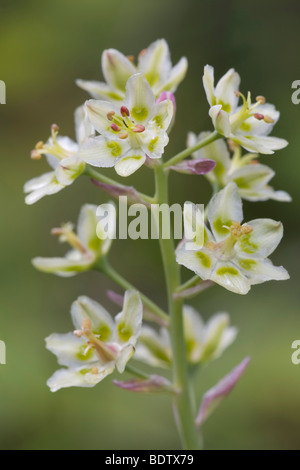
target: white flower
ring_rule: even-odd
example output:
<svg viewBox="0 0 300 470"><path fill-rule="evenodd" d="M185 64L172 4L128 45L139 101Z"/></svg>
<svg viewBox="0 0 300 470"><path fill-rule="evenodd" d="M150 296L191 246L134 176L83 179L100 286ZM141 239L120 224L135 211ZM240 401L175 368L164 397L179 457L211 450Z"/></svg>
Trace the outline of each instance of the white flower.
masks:
<svg viewBox="0 0 300 470"><path fill-rule="evenodd" d="M24 188L24 192L28 194L25 199L26 204L31 205L47 195L55 194L73 183L76 178L81 175L85 168L85 164L80 158L78 154L80 144L85 138L93 133L93 129L87 120L83 107L79 107L75 112L75 120L77 143L67 137L58 136L59 127L56 125L51 126L51 136L46 143L38 142L35 148L31 153L32 159L38 160L45 154L48 163L53 170L40 176L32 179L25 184Z"/></svg>
<svg viewBox="0 0 300 470"><path fill-rule="evenodd" d="M102 69L105 82L77 80L77 85L88 92L93 98L98 99L113 101L119 104L123 101L125 94L125 89L127 81L131 76L137 73L142 73L147 79L156 98L164 91L176 92L177 87L184 78L186 74L188 63L184 56L173 68L171 61L169 48L167 43L164 39L160 39L151 44L148 48L139 54L137 67L130 58L125 56L120 52L114 49L105 50L102 55Z"/></svg>
<svg viewBox="0 0 300 470"><path fill-rule="evenodd" d="M286 140L268 136L281 115L272 104L265 103L264 97L258 96L255 104L251 103L251 96L249 92L247 99L238 91L240 81L240 77L234 69L230 69L219 81L215 88L214 85L214 68L208 65L204 69L203 83L208 101L211 107L209 113L217 132L227 138L231 139L250 152L256 152L264 154L273 154L275 150L282 149L288 145ZM239 107L237 106L239 97L243 98L243 105Z"/></svg>
<svg viewBox="0 0 300 470"><path fill-rule="evenodd" d="M237 333L237 328L229 326L229 315L226 313L219 313L212 316L206 324L204 322L198 312L192 306L184 306L183 310L184 334L187 352L187 359L190 364L203 364L211 361L219 357L228 346L235 340ZM155 367L170 368L172 363L172 354L169 334L168 330L164 327L157 331L148 326L143 326L136 351L135 359L145 362Z"/></svg>
<svg viewBox="0 0 300 470"><path fill-rule="evenodd" d="M177 262L192 270L203 280L211 280L233 292L241 294L246 294L254 284L258 284L270 280L284 280L289 278L287 271L282 267L275 267L267 257L275 250L283 235L283 228L281 223L270 219L256 219L241 225L243 217L242 202L235 183L230 183L221 191L214 196L208 206L208 219L211 229L211 233L208 228L199 225L203 217L196 217L198 208L192 204L186 204L184 213L185 233L204 233L204 244L198 244L199 237L195 237L194 241L184 240L177 249ZM195 230L193 226L198 223Z"/></svg>
<svg viewBox="0 0 300 470"><path fill-rule="evenodd" d="M59 235L61 242L67 242L73 249L66 253L65 257L44 258L38 257L32 260L34 267L41 271L58 275L64 277L74 276L79 272L91 269L97 261L108 253L112 242L112 237L108 236L101 239L97 236L101 230L101 226L104 232L103 220L98 220L96 215L97 205L85 204L81 209L78 220L77 227L77 235L73 230L73 225L69 223L65 224L60 228L56 228L51 231L55 235ZM115 219L110 211L107 222L112 236L115 229Z"/></svg>
<svg viewBox="0 0 300 470"><path fill-rule="evenodd" d="M59 364L67 367L56 371L47 383L52 392L68 387L93 387L116 369L122 374L124 371L127 363L134 353L137 340L141 330L142 320L142 303L138 293L133 291L126 291L122 312L113 319L107 311L99 304L90 298L83 296L73 303L71 310L72 319L76 330L72 333L66 334L53 334L46 339L46 348L57 356Z"/></svg>
<svg viewBox="0 0 300 470"><path fill-rule="evenodd" d="M221 189L231 182L237 183L239 194L243 199L251 201L262 201L270 199L285 202L291 201L289 194L284 191L275 191L269 184L270 180L274 177L275 173L271 168L256 161L258 155L251 153L241 156L241 147L237 145L232 159L231 157L228 148L224 140L218 140L195 152L192 156L197 160L203 158L210 158L216 162L216 166L213 170L206 174L207 179L213 184ZM193 133L188 134L187 146L193 146L211 133L203 132L198 137Z"/></svg>
<svg viewBox="0 0 300 470"><path fill-rule="evenodd" d="M156 104L154 95L149 84L143 75L137 74L129 79L126 85L126 94L124 103L121 108L107 101L89 100L86 104L87 113L92 126L102 135L87 139L82 145L79 153L82 160L91 165L99 167L115 167L116 172L122 176L128 176L135 172L145 161L147 156L153 159L160 159L169 140L167 132L173 113L173 103L169 100L165 100Z"/></svg>

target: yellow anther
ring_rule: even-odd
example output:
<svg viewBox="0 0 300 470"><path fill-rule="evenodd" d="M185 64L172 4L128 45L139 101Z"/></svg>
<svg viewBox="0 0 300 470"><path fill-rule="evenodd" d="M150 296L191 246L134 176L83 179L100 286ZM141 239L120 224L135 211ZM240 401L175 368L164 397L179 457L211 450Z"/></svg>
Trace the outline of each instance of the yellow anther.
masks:
<svg viewBox="0 0 300 470"><path fill-rule="evenodd" d="M91 373L94 375L98 375L99 373L99 371L97 367L96 366L92 368Z"/></svg>
<svg viewBox="0 0 300 470"><path fill-rule="evenodd" d="M115 111L109 111L107 114L107 119L110 121L114 120L113 119L114 114L115 116Z"/></svg>
<svg viewBox="0 0 300 470"><path fill-rule="evenodd" d="M266 98L263 96L260 95L256 97L256 101L263 105L264 104L266 103Z"/></svg>
<svg viewBox="0 0 300 470"><path fill-rule="evenodd" d="M269 124L270 124L274 123L274 119L267 115L264 116L264 121Z"/></svg>
<svg viewBox="0 0 300 470"><path fill-rule="evenodd" d="M122 139L126 139L128 136L128 132L124 131L122 133L121 131L118 135L119 138Z"/></svg>
<svg viewBox="0 0 300 470"><path fill-rule="evenodd" d="M246 224L242 225L241 224L237 222L233 222L233 223L230 228L231 235L235 238L239 238L241 236L252 232L253 230L253 229L250 225Z"/></svg>

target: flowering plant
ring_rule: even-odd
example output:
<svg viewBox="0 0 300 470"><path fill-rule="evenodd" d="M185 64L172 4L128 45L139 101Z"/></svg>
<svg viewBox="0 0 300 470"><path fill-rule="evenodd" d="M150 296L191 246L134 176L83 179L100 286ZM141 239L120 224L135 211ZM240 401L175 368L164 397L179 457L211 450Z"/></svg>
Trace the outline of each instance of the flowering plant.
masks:
<svg viewBox="0 0 300 470"><path fill-rule="evenodd" d="M236 294L247 294L251 286L271 280L286 280L289 276L284 267L275 267L268 258L277 247L283 235L282 223L266 218L243 222L243 199L250 201L290 201L290 196L285 191L275 191L269 184L275 172L266 165L258 162L259 154L271 154L287 145L287 141L269 135L279 118L279 112L260 95L253 102L249 92L246 98L239 90L240 77L232 68L214 85L214 68L205 65L203 82L214 130L197 135L190 132L187 138L187 148L166 161L164 155L176 117L175 91L187 72L187 59L183 58L172 68L168 46L165 40L158 40L140 53L137 62L114 49L105 50L101 58L105 82L77 80L77 84L93 97L75 111L76 142L60 136L57 124L51 126L51 136L46 143L39 141L30 155L36 160L44 155L53 170L25 183L26 203L32 204L67 187L79 176L88 176L97 186L114 198L125 198L129 205L136 204L147 211L153 205L168 206L168 177L171 171L206 177L211 184L213 193L206 209L197 204L185 204L183 213L184 233L177 248L171 230L166 237L156 219L156 229L161 251L167 289L168 313L125 279L109 264L108 255L116 233L115 206L112 201L106 218L94 204L85 204L80 211L76 232L71 222L51 231L72 248L64 257L35 258L32 263L38 270L64 277L76 275L82 271L97 270L104 273L123 289L124 295L109 291L108 297L122 308L121 312L114 318L97 302L85 296L78 297L70 309L75 330L68 334L53 334L46 339L47 348L56 355L62 368L49 379L48 384L52 392L68 387L92 387L114 372L132 374L131 380L112 380L117 387L137 393L168 393L172 399L176 422L185 449L201 449L200 431L205 420L234 387L247 367L250 358L245 359L205 394L197 412L193 377L199 368L218 358L235 340L237 331L226 312L219 312L206 322L187 301L208 288L220 286ZM144 194L137 189L113 179L95 169L113 167L118 175L124 179L140 169L144 164L154 172L156 188L154 196ZM196 274L183 284L181 278L181 265ZM145 372L143 364L150 368L150 373ZM159 376L156 368L163 369Z"/></svg>

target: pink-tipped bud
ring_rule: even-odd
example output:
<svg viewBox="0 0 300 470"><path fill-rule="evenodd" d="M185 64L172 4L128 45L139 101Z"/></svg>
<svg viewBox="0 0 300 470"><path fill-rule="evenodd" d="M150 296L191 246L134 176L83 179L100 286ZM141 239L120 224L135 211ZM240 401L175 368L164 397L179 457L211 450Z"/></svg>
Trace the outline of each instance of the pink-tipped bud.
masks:
<svg viewBox="0 0 300 470"><path fill-rule="evenodd" d="M126 106L122 106L120 110L121 114L123 117L127 116L131 116L130 115L129 109Z"/></svg>
<svg viewBox="0 0 300 470"><path fill-rule="evenodd" d="M113 383L118 387L130 391L138 393L160 393L165 392L172 393L176 393L178 392L167 379L161 376L156 375L152 375L147 379L134 379L127 381L120 381L114 380Z"/></svg>
<svg viewBox="0 0 300 470"><path fill-rule="evenodd" d="M145 131L145 126L141 125L142 124L137 124L133 129L132 127L132 131L136 133L141 133Z"/></svg>
<svg viewBox="0 0 300 470"><path fill-rule="evenodd" d="M259 113L255 113L254 116L257 120L264 120L265 116L263 114Z"/></svg>
<svg viewBox="0 0 300 470"><path fill-rule="evenodd" d="M114 117L115 113L114 111L109 111L107 114L107 119L110 121L114 120L113 119L113 115Z"/></svg>
<svg viewBox="0 0 300 470"><path fill-rule="evenodd" d="M263 105L264 104L266 103L266 98L263 96L260 95L256 97L256 101Z"/></svg>
<svg viewBox="0 0 300 470"><path fill-rule="evenodd" d="M186 174L203 175L208 173L214 169L217 163L213 160L201 158L200 159L186 160L183 161L174 166L172 166L169 168L180 173Z"/></svg>
<svg viewBox="0 0 300 470"><path fill-rule="evenodd" d="M115 123L111 124L111 129L116 132L119 132L121 130L119 126Z"/></svg>

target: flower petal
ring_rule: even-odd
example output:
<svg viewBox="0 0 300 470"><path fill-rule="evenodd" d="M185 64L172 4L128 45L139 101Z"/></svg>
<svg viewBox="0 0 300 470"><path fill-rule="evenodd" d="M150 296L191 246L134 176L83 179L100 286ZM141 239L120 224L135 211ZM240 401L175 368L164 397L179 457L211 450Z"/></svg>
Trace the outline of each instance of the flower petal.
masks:
<svg viewBox="0 0 300 470"><path fill-rule="evenodd" d="M77 225L77 232L78 236L84 247L85 247L92 252L97 256L102 250L102 241L97 235L97 231L98 219L96 213L98 206L90 204L85 204L81 209L79 215Z"/></svg>
<svg viewBox="0 0 300 470"><path fill-rule="evenodd" d="M211 107L209 111L209 114L212 119L214 127L215 127L216 131L225 137L228 138L230 134L231 129L230 124L229 117L228 113L223 110L221 105L216 105L212 107Z"/></svg>
<svg viewBox="0 0 300 470"><path fill-rule="evenodd" d="M81 145L79 153L80 158L85 162L93 166L100 167L113 167L123 154L124 156L130 147L127 141L121 140L116 137L116 140L109 140L102 136L96 136L98 137L90 138L86 139L84 143Z"/></svg>
<svg viewBox="0 0 300 470"><path fill-rule="evenodd" d="M141 55L139 59L138 70L140 72L145 76L151 87L166 79L169 75L171 68L171 64L170 53L169 48L167 43L163 38L154 42L148 47L143 55Z"/></svg>
<svg viewBox="0 0 300 470"><path fill-rule="evenodd" d="M172 69L170 73L166 79L154 86L154 89L156 93L156 96L165 91L174 93L181 82L182 82L186 75L188 67L188 62L186 57L182 57L176 65Z"/></svg>
<svg viewBox="0 0 300 470"><path fill-rule="evenodd" d="M141 153L143 152L137 152L133 150L129 152L128 152L125 157L124 157L115 164L115 169L118 174L123 177L125 177L129 176L139 169L144 163L146 159L146 155Z"/></svg>
<svg viewBox="0 0 300 470"><path fill-rule="evenodd" d="M141 148L149 158L156 159L161 158L165 148L169 142L169 138L167 133L163 130L158 130L154 124L148 126L148 130L143 133L143 137L141 143Z"/></svg>
<svg viewBox="0 0 300 470"><path fill-rule="evenodd" d="M186 249L197 250L203 247L204 244L211 240L211 235L205 225L204 220L204 209L201 205L197 205L190 202L185 202L184 207L184 228Z"/></svg>
<svg viewBox="0 0 300 470"><path fill-rule="evenodd" d="M218 313L211 317L207 324L205 328L205 339L203 348L201 356L201 362L205 362L210 361L219 357L228 346L235 340L237 333L237 329L233 327L229 327L230 319L228 313Z"/></svg>
<svg viewBox="0 0 300 470"><path fill-rule="evenodd" d="M124 299L123 309L121 313L117 315L116 320L116 341L120 344L124 344L129 343L134 346L141 331L143 312L143 306L138 292L134 291L126 291Z"/></svg>
<svg viewBox="0 0 300 470"><path fill-rule="evenodd" d="M212 273L217 261L213 254L207 250L203 249L198 251L194 251L185 248L185 243L182 248L178 249L176 253L176 259L178 264L182 265L196 273L202 280L212 279Z"/></svg>
<svg viewBox="0 0 300 470"><path fill-rule="evenodd" d="M80 387L89 388L93 387L114 371L115 367L113 363L109 363L104 366L97 366L90 369L83 368L81 369L61 369L55 372L53 376L48 380L47 384L53 393L63 388L74 387ZM95 368L97 367L98 373L95 373Z"/></svg>
<svg viewBox="0 0 300 470"><path fill-rule="evenodd" d="M135 355L135 359L139 360L154 367L170 368L171 364L171 350L169 334L166 328L162 328L158 331L148 326L143 326L140 334L138 343L136 349Z"/></svg>
<svg viewBox="0 0 300 470"><path fill-rule="evenodd" d="M161 129L166 131L169 127L173 117L174 111L174 106L173 102L169 99L166 99L156 104L155 105L153 109L152 115L150 119L156 126L158 130L162 130Z"/></svg>
<svg viewBox="0 0 300 470"><path fill-rule="evenodd" d="M72 305L71 310L71 314L73 322L75 329L80 330L82 326L85 319L89 319L92 324L92 330L95 335L99 336L100 340L105 342L111 340L112 335L114 328L114 323L112 318L108 312L97 302L85 296L80 296Z"/></svg>
<svg viewBox="0 0 300 470"><path fill-rule="evenodd" d="M88 348L88 344L84 339L76 337L73 333L68 333L66 334L53 334L46 338L46 348L50 351L57 356L58 362L60 365L67 366L77 366L85 364L85 363L90 364L97 361L97 355L93 350Z"/></svg>
<svg viewBox="0 0 300 470"><path fill-rule="evenodd" d="M241 79L238 73L234 69L230 69L219 81L216 86L215 93L216 103L222 105L222 109L228 113L233 113L236 109L239 98L235 93L239 88Z"/></svg>
<svg viewBox="0 0 300 470"><path fill-rule="evenodd" d="M63 159L57 167L55 172L57 181L61 184L65 186L72 184L74 180L82 174L85 169L85 163L76 155L74 156Z"/></svg>
<svg viewBox="0 0 300 470"><path fill-rule="evenodd" d="M146 123L149 119L152 114L155 102L155 98L151 88L148 82L145 77L141 74L134 74L128 81L126 85L125 103L126 103L131 113L132 117L136 123Z"/></svg>
<svg viewBox="0 0 300 470"><path fill-rule="evenodd" d="M87 113L84 104L76 109L74 114L75 124L76 139L78 143L80 143L93 134L94 134L94 129L87 117Z"/></svg>
<svg viewBox="0 0 300 470"><path fill-rule="evenodd" d="M108 113L113 112L119 114L119 108L113 103L107 101L95 100L88 100L85 104L85 106L88 118L92 126L101 134L110 138L115 134L111 127L111 121L107 118Z"/></svg>
<svg viewBox="0 0 300 470"><path fill-rule="evenodd" d="M271 261L267 259L262 261L244 258L240 258L239 261L240 267L241 265L243 269L244 275L248 277L252 285L259 284L267 281L274 280L285 280L289 279L289 275L285 268L281 267L277 267L273 265Z"/></svg>
<svg viewBox="0 0 300 470"><path fill-rule="evenodd" d="M282 239L283 233L283 227L281 223L270 219L256 219L246 223L252 227L252 232L241 236L236 245L235 249L239 256L243 257L247 256L247 258L267 258L276 248Z"/></svg>
<svg viewBox="0 0 300 470"><path fill-rule="evenodd" d="M238 294L246 295L249 291L251 286L251 282L244 275L243 270L230 261L227 262L223 261L219 261L215 266L213 271L210 276L210 279L228 290Z"/></svg>
<svg viewBox="0 0 300 470"><path fill-rule="evenodd" d="M249 135L245 136L238 134L235 135L231 134L230 139L237 143L250 152L265 154L273 154L275 150L279 150L286 147L289 143L283 139L270 136L253 136Z"/></svg>
<svg viewBox="0 0 300 470"><path fill-rule="evenodd" d="M79 272L85 271L89 269L95 260L88 257L83 257L76 259L61 258L57 257L49 258L37 257L32 260L33 266L40 271L47 273L51 273L63 277L70 277L75 275Z"/></svg>
<svg viewBox="0 0 300 470"><path fill-rule="evenodd" d="M223 241L229 234L229 229L233 222L241 222L243 218L242 201L238 193L238 189L235 183L229 183L226 187L215 195L211 200L208 207L208 219L213 233L217 241Z"/></svg>
<svg viewBox="0 0 300 470"><path fill-rule="evenodd" d="M210 106L214 106L216 103L215 97L214 82L214 68L209 65L204 66L203 84L208 102Z"/></svg>
<svg viewBox="0 0 300 470"><path fill-rule="evenodd" d="M77 86L89 93L91 97L97 100L107 100L119 103L123 101L125 93L125 86L123 91L113 90L110 86L103 82L95 81L90 81L78 79L76 81Z"/></svg>
<svg viewBox="0 0 300 470"><path fill-rule="evenodd" d="M136 69L132 62L125 56L120 52L114 49L108 49L103 52L102 57L102 69L104 77L107 83L114 89L124 92L127 80L134 74L136 73Z"/></svg>
<svg viewBox="0 0 300 470"><path fill-rule="evenodd" d="M66 187L59 183L56 179L55 172L49 172L37 177L32 179L27 182L24 186L24 192L29 194L25 198L25 203L29 205L33 204L45 196L54 194L60 191Z"/></svg>

